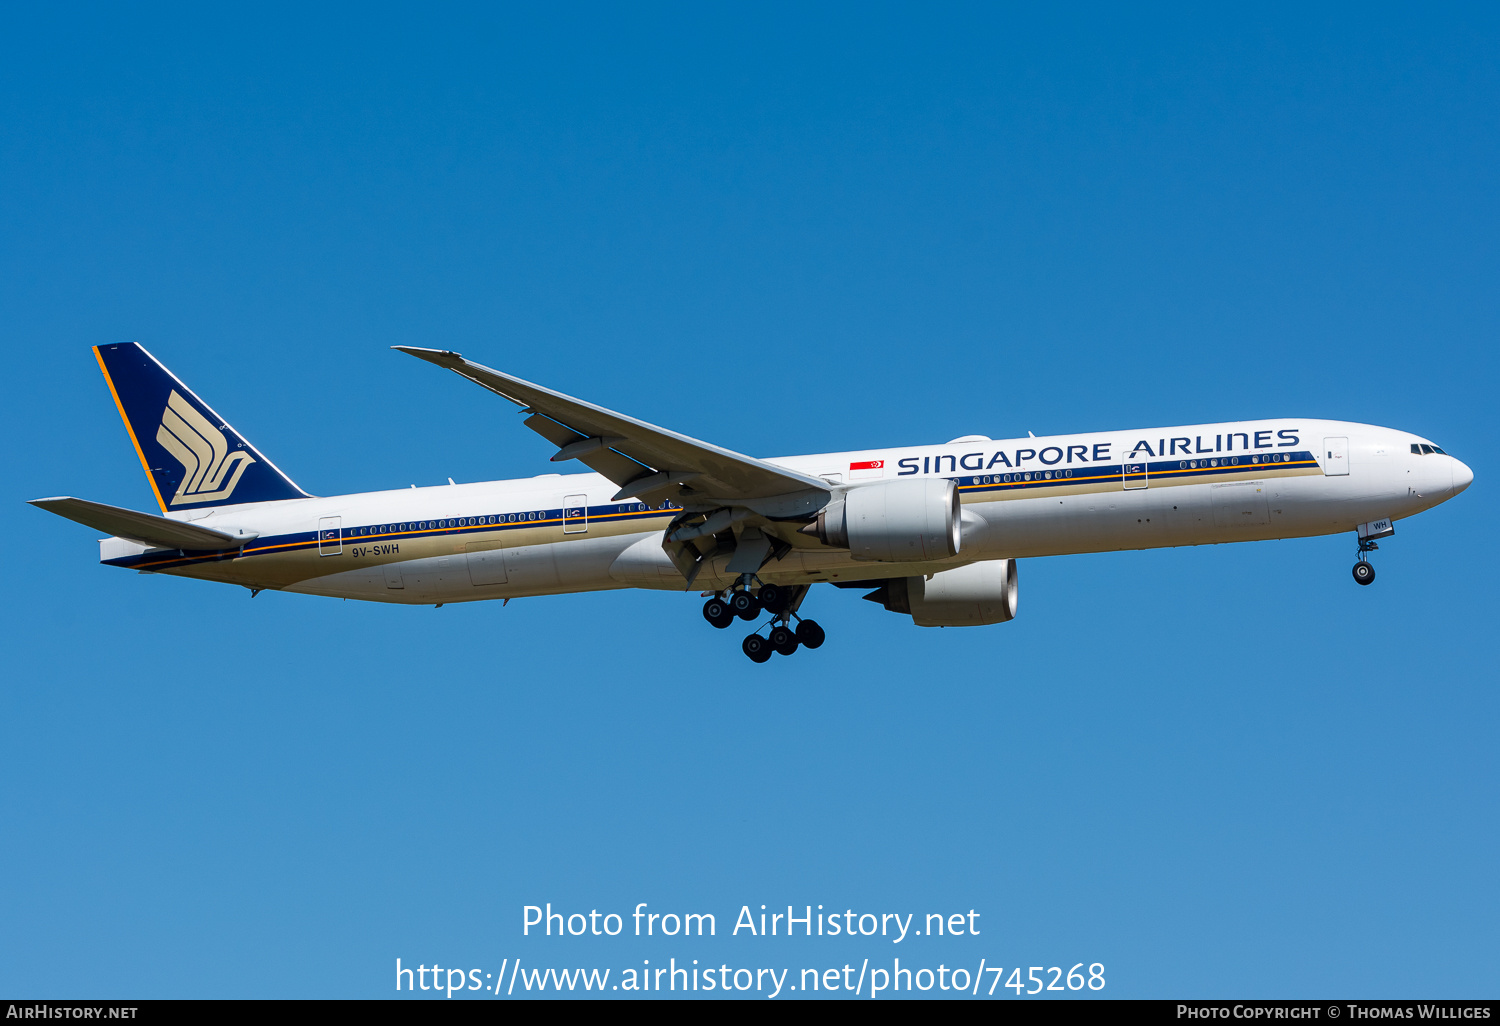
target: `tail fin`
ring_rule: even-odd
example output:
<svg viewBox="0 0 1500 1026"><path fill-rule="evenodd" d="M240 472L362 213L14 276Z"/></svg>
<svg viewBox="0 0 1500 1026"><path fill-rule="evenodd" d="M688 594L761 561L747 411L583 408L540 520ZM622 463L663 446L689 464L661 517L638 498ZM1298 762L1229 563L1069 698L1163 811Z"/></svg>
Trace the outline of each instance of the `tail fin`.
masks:
<svg viewBox="0 0 1500 1026"><path fill-rule="evenodd" d="M163 512L203 507L309 497L303 491L141 346L132 342L93 347L96 356Z"/></svg>

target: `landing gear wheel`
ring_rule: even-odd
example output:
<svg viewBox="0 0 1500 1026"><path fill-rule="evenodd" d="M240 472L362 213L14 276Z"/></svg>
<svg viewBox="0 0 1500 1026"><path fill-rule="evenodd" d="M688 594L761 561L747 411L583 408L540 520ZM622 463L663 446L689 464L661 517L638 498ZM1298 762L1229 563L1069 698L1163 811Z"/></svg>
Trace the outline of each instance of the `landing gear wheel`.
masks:
<svg viewBox="0 0 1500 1026"><path fill-rule="evenodd" d="M745 638L742 647L743 651L754 663L765 663L771 656L773 651L769 642L757 634L751 634Z"/></svg>
<svg viewBox="0 0 1500 1026"><path fill-rule="evenodd" d="M761 609L761 604L754 595L747 591L737 591L730 598L728 604L733 613L742 619L748 621L756 619Z"/></svg>
<svg viewBox="0 0 1500 1026"><path fill-rule="evenodd" d="M1352 572L1354 579L1361 585L1368 585L1372 583L1375 578L1375 571L1373 567L1370 563L1361 560L1354 565Z"/></svg>
<svg viewBox="0 0 1500 1026"><path fill-rule="evenodd" d="M784 611L788 603L788 597L786 589L774 584L766 584L761 587L758 596L759 601L765 610L773 614L779 614Z"/></svg>
<svg viewBox="0 0 1500 1026"><path fill-rule="evenodd" d="M769 645L777 652L785 656L789 656L795 652L799 644L798 636L785 625L778 625L771 630L769 637Z"/></svg>
<svg viewBox="0 0 1500 1026"><path fill-rule="evenodd" d="M727 603L716 597L708 600L703 607L702 613L705 619L716 628L723 629L728 627L733 620L734 616Z"/></svg>
<svg viewBox="0 0 1500 1026"><path fill-rule="evenodd" d="M826 636L824 630L813 620L801 620L796 629L796 638L801 645L809 649L816 649L824 643Z"/></svg>

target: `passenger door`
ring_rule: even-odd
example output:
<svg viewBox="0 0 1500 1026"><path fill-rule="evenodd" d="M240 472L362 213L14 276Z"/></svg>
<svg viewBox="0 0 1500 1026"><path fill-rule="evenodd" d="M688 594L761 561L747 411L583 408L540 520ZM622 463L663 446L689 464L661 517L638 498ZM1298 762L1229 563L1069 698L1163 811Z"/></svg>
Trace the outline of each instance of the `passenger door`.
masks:
<svg viewBox="0 0 1500 1026"><path fill-rule="evenodd" d="M587 533L588 528L588 515L587 496L580 494L565 496L563 502L563 534Z"/></svg>
<svg viewBox="0 0 1500 1026"><path fill-rule="evenodd" d="M320 556L336 555L341 553L341 517L320 517L318 528L318 544Z"/></svg>
<svg viewBox="0 0 1500 1026"><path fill-rule="evenodd" d="M1344 476L1349 474L1348 453L1348 437L1330 437L1324 439L1324 450L1323 469L1325 476Z"/></svg>

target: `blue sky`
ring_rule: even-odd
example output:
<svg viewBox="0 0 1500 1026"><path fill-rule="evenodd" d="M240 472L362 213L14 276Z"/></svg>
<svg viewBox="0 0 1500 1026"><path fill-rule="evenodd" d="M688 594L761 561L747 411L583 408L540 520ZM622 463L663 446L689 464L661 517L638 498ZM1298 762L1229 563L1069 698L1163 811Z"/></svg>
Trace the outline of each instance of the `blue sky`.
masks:
<svg viewBox="0 0 1500 1026"><path fill-rule="evenodd" d="M3 528L12 541L0 705L0 992L20 996L385 996L402 964L638 967L643 959L800 968L903 957L903 965L1106 965L1109 996L1493 996L1498 986L1496 604L1480 530L1495 468L1500 25L1486 6L1183 7L771 6L234 8L12 7L0 38L0 330L6 353ZM628 592L431 608L385 608L136 575L97 566L93 533L22 504L55 493L149 509L152 498L87 347L128 338L148 346L306 489L321 494L544 473L549 451L500 400L387 347L437 346L738 450L760 455L1269 416L1327 417L1390 425L1431 436L1475 469L1474 487L1382 542L1374 587L1354 585L1352 537L1025 561L1019 619L982 629L923 630L846 592L814 593L808 607L831 634L823 649L755 667L682 596ZM723 937L741 904L884 912L980 911L981 936L904 942ZM715 912L722 936L701 941L522 938L522 905Z"/></svg>

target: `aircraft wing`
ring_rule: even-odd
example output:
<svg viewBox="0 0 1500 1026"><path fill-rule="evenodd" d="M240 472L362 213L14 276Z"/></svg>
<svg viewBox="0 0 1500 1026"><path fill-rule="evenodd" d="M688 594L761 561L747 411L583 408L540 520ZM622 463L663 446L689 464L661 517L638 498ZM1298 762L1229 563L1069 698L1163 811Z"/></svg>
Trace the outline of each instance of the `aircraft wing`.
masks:
<svg viewBox="0 0 1500 1026"><path fill-rule="evenodd" d="M201 551L219 551L239 547L258 536L250 531L238 536L159 516L72 497L52 497L28 501L32 505L114 536L125 538L154 547Z"/></svg>
<svg viewBox="0 0 1500 1026"><path fill-rule="evenodd" d="M621 486L615 500L633 496L648 502L670 500L688 507L741 506L768 517L789 517L814 512L829 501L828 483L623 415L469 361L454 352L399 346L394 348L452 371L523 407L531 415L524 423L560 448L553 461L576 459Z"/></svg>

